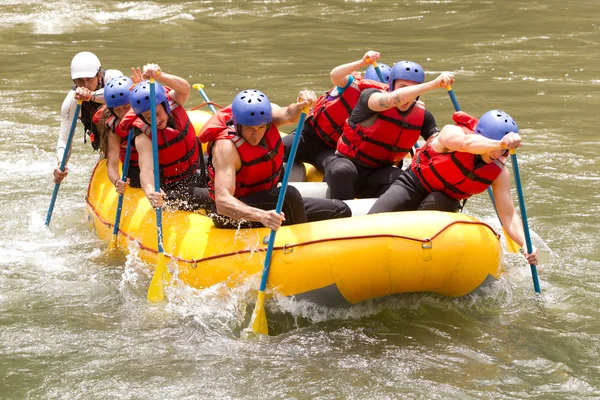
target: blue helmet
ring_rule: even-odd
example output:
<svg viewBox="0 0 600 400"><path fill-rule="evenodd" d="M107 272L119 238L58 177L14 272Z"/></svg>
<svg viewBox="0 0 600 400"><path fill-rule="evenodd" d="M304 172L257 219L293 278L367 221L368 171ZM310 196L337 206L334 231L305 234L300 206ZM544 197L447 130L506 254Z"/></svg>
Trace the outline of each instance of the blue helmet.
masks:
<svg viewBox="0 0 600 400"><path fill-rule="evenodd" d="M416 82L420 84L425 82L425 77L423 68L418 64L414 62L408 61L400 61L395 63L391 69L390 78L390 91L394 91L394 82L399 79L411 81Z"/></svg>
<svg viewBox="0 0 600 400"><path fill-rule="evenodd" d="M480 118L478 123L475 128L475 132L487 138L495 140L501 140L507 133L511 132L518 133L518 127L512 117L500 110L492 110L487 112Z"/></svg>
<svg viewBox="0 0 600 400"><path fill-rule="evenodd" d="M383 83L388 83L389 85L391 73L391 68L386 64L382 63L378 63L378 65L381 71L384 78L385 78L385 82ZM373 80L379 82L380 80L375 69L372 64L367 69L364 75L364 79L366 79Z"/></svg>
<svg viewBox="0 0 600 400"><path fill-rule="evenodd" d="M105 103L108 108L113 108L122 106L126 105L130 103L130 89L133 85L133 81L128 77L123 76L119 76L113 78L108 81L104 89L104 93Z"/></svg>
<svg viewBox="0 0 600 400"><path fill-rule="evenodd" d="M137 116L138 115L150 110L150 83L147 79L138 83L132 90L130 97L131 106ZM166 113L171 114L171 110L166 92L164 88L160 83L156 82L155 85L155 93L156 105L163 103Z"/></svg>
<svg viewBox="0 0 600 400"><path fill-rule="evenodd" d="M265 94L255 89L249 89L241 92L235 97L232 103L232 107L233 121L235 125L254 126L261 126L271 123L273 118L272 115L271 103Z"/></svg>

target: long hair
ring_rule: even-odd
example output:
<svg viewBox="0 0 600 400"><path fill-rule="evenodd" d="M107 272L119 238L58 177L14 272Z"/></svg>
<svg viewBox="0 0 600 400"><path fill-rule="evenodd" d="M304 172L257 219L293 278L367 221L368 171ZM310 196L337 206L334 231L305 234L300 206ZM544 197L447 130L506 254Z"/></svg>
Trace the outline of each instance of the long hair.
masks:
<svg viewBox="0 0 600 400"><path fill-rule="evenodd" d="M106 158L108 150L108 137L111 132L106 123L107 119L112 115L110 110L104 106L99 121L97 125L97 129L99 136L99 151L101 159Z"/></svg>

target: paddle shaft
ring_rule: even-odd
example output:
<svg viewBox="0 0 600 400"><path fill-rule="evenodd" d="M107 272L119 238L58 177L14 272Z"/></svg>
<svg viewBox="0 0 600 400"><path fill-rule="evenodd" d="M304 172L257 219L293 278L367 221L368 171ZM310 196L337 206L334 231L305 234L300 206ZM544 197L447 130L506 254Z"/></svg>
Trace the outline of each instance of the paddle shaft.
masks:
<svg viewBox="0 0 600 400"><path fill-rule="evenodd" d="M155 85L154 79L150 79L150 108L152 119L151 127L152 137L152 145L154 181L155 191L160 193L160 180L159 169L158 144L156 118L156 108ZM155 208L156 214L157 236L157 248L159 254L164 252L162 243L163 239L162 228L162 208L160 207Z"/></svg>
<svg viewBox="0 0 600 400"><path fill-rule="evenodd" d="M71 145L78 117L80 112L82 101L78 100L73 117L69 133L60 166L60 171L64 172L71 147ZM53 191L45 222L45 226L49 226L51 219L53 210L58 193L60 185L60 183L56 183Z"/></svg>
<svg viewBox="0 0 600 400"><path fill-rule="evenodd" d="M213 114L215 114L218 112L212 104L210 104L210 101L203 89L203 85L199 84L198 85L194 85L199 91L201 95L205 102L207 102L210 109Z"/></svg>
<svg viewBox="0 0 600 400"><path fill-rule="evenodd" d="M304 123L308 112L308 106L302 112L300 116L288 158L287 167L284 174L276 206L276 213L281 214L290 175L294 161L299 141L303 128ZM276 232L275 230L271 230L264 265L263 273L259 289L262 293L265 291L269 273Z"/></svg>
<svg viewBox="0 0 600 400"><path fill-rule="evenodd" d="M520 175L516 153L514 149L510 150L511 159L513 166L513 171L518 195L519 205L525 238L528 254L531 254L533 250L528 223ZM541 290L540 288L536 265L530 264L535 293L541 294Z"/></svg>
<svg viewBox="0 0 600 400"><path fill-rule="evenodd" d="M121 180L126 181L130 162L131 150L131 143L133 139L133 128L129 133L127 141L126 152L123 167ZM124 194L119 194L118 203L113 231L113 236L117 236L119 229Z"/></svg>
<svg viewBox="0 0 600 400"><path fill-rule="evenodd" d="M384 77L382 73L380 68L376 62L372 62L372 64L378 76L380 81L385 84L387 82Z"/></svg>

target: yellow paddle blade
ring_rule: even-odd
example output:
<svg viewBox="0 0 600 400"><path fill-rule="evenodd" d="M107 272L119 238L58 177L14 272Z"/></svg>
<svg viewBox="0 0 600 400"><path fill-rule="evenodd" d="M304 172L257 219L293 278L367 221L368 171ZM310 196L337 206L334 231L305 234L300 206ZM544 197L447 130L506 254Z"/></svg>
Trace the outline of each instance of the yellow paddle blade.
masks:
<svg viewBox="0 0 600 400"><path fill-rule="evenodd" d="M265 291L259 291L257 298L257 302L254 311L250 325L253 332L264 335L268 335L268 327L266 315L265 310Z"/></svg>
<svg viewBox="0 0 600 400"><path fill-rule="evenodd" d="M109 252L113 251L117 249L117 243L118 237L117 235L113 235L107 249L107 252Z"/></svg>
<svg viewBox="0 0 600 400"><path fill-rule="evenodd" d="M509 237L506 231L503 226L503 231L507 246L507 250L512 253L518 253L520 249L520 246L513 240Z"/></svg>
<svg viewBox="0 0 600 400"><path fill-rule="evenodd" d="M166 264L165 260L164 253L158 253L158 260L157 265L148 290L147 297L149 301L154 302L161 302L164 298L164 283L167 272Z"/></svg>
<svg viewBox="0 0 600 400"><path fill-rule="evenodd" d="M204 85L202 84L195 84L191 87L198 90L205 88L204 87Z"/></svg>

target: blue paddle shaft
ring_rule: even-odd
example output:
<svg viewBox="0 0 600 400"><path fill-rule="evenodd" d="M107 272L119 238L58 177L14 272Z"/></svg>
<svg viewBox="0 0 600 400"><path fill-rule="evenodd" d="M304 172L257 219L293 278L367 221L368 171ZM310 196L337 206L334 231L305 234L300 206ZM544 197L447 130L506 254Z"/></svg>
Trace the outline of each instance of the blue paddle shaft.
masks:
<svg viewBox="0 0 600 400"><path fill-rule="evenodd" d="M82 102L78 101L73 117L69 133L60 166L60 170L64 172L71 147L72 140L73 138L78 116L80 112ZM45 222L45 226L49 226L53 210L58 193L60 185L60 183L56 183L54 188L47 214Z"/></svg>
<svg viewBox="0 0 600 400"><path fill-rule="evenodd" d="M151 116L152 146L154 173L154 184L156 192L160 193L160 183L159 168L157 128L156 121L156 107L155 84L153 78L150 82L150 106ZM162 238L162 208L160 207L155 208L156 214L157 236L158 245L157 245L158 253L163 253Z"/></svg>
<svg viewBox="0 0 600 400"><path fill-rule="evenodd" d="M303 111L300 116L288 158L287 166L284 175L276 206L276 212L280 215L282 209L290 175L294 161L300 137L302 134L303 127L307 114L307 113ZM276 233L277 231L271 230L265 259L263 273L259 290L265 292L268 277L274 244Z"/></svg>
<svg viewBox="0 0 600 400"><path fill-rule="evenodd" d="M518 196L522 222L525 236L527 250L530 255L533 251L527 217L520 175L516 153L511 151L511 159L513 166L513 170ZM536 266L532 264L530 265L535 292L539 294L541 293Z"/></svg>
<svg viewBox="0 0 600 400"><path fill-rule="evenodd" d="M199 88L199 91L205 102L207 102L212 113L216 115L217 111L213 105L209 103L211 102L202 88Z"/></svg>
<svg viewBox="0 0 600 400"><path fill-rule="evenodd" d="M454 107L455 111L461 111L461 110L455 95L452 89L450 89L452 88L448 89L447 88L448 94Z"/></svg>
<svg viewBox="0 0 600 400"><path fill-rule="evenodd" d="M127 141L126 151L124 163L123 165L122 176L121 180L125 181L127 178L130 160L131 150L131 142L133 139L133 130L130 130ZM120 220L122 209L123 200L124 194L119 194L117 212L116 210L115 223L113 229L113 235L117 235L119 230Z"/></svg>
<svg viewBox="0 0 600 400"><path fill-rule="evenodd" d="M384 77L379 66L377 64L374 68L378 76L380 81L383 83L387 83L387 82Z"/></svg>

